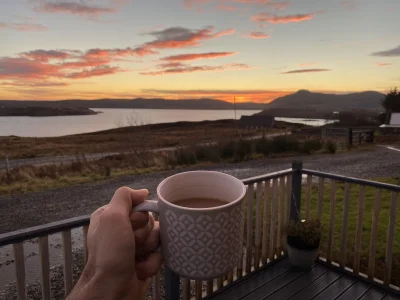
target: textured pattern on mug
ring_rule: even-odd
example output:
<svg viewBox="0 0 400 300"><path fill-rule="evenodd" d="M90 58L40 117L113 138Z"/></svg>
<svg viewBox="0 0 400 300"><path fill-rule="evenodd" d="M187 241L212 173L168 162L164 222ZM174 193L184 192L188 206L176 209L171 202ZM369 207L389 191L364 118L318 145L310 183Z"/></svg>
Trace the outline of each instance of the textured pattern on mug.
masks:
<svg viewBox="0 0 400 300"><path fill-rule="evenodd" d="M243 240L243 223L242 206L238 205L229 213L225 212L217 213L212 216L206 214L195 217L184 214L177 215L172 210L167 210L165 214L167 223L169 242L167 246L169 253L169 264L172 269L179 273L187 276L200 277L206 277L215 276L232 270L237 264L241 256L241 252Z"/></svg>

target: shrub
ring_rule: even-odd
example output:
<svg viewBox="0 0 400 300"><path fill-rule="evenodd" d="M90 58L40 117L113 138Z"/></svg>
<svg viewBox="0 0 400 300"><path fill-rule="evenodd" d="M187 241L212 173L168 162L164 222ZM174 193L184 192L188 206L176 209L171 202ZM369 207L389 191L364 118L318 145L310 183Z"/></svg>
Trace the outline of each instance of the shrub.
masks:
<svg viewBox="0 0 400 300"><path fill-rule="evenodd" d="M286 229L287 241L289 245L296 248L304 250L312 250L318 248L320 243L321 235L321 223L319 220L311 219L310 220L300 221L296 222L292 221L287 225Z"/></svg>
<svg viewBox="0 0 400 300"><path fill-rule="evenodd" d="M323 147L323 145L321 141L319 140L314 139L310 140L306 140L301 147L300 151L303 153L310 154L315 151L321 150Z"/></svg>
<svg viewBox="0 0 400 300"><path fill-rule="evenodd" d="M253 145L252 141L243 139L241 139L236 142L235 149L234 160L237 161L242 161L249 158L251 155L253 151Z"/></svg>
<svg viewBox="0 0 400 300"><path fill-rule="evenodd" d="M325 146L327 151L330 153L334 154L335 152L336 154L337 146L334 142L330 141L328 141Z"/></svg>
<svg viewBox="0 0 400 300"><path fill-rule="evenodd" d="M270 154L271 150L271 146L269 141L266 138L264 134L263 134L262 138L255 141L255 149L256 153L257 153L261 154L266 155Z"/></svg>
<svg viewBox="0 0 400 300"><path fill-rule="evenodd" d="M175 153L176 163L180 165L187 165L196 164L197 161L195 153L195 149L191 148L187 148L177 147L175 151Z"/></svg>
<svg viewBox="0 0 400 300"><path fill-rule="evenodd" d="M290 152L297 152L299 149L299 143L297 140L284 136L280 136L273 138L270 144L271 144L271 152L275 153Z"/></svg>
<svg viewBox="0 0 400 300"><path fill-rule="evenodd" d="M231 141L224 143L221 145L220 146L220 154L222 159L229 159L233 157L235 153L235 145L234 141L231 140Z"/></svg>

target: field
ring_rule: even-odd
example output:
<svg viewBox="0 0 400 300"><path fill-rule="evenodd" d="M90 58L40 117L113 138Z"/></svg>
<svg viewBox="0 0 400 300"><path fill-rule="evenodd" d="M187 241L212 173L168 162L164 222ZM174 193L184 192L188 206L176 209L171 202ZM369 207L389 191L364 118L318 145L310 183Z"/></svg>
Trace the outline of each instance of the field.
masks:
<svg viewBox="0 0 400 300"><path fill-rule="evenodd" d="M64 155L74 155L78 153L85 153L124 152L136 149L150 148L150 149L205 142L213 140L227 139L239 136L250 136L261 133L261 130L247 130L237 129L233 120L220 120L218 121L188 122L182 122L137 126L124 127L91 133L67 136L44 138L32 138L11 136L9 137L0 137L0 157L8 156L9 159ZM268 132L276 132L280 129L268 129Z"/></svg>

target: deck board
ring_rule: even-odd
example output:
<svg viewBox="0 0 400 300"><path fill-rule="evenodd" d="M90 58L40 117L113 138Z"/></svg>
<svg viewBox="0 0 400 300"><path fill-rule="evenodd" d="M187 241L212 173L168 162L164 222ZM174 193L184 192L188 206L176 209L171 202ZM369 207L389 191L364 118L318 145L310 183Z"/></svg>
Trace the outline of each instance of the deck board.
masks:
<svg viewBox="0 0 400 300"><path fill-rule="evenodd" d="M286 258L257 272L229 285L222 290L204 299L210 300L297 300L391 300L400 299L400 296L392 294L374 285L361 281L355 277L349 276L329 268L321 264L316 263L311 270L303 271L292 267L287 258Z"/></svg>

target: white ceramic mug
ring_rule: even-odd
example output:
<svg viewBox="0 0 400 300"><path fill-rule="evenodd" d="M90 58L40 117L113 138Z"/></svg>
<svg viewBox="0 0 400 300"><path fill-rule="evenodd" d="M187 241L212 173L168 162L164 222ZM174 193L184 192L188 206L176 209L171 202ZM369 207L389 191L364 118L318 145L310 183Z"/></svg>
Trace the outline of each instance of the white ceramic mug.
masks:
<svg viewBox="0 0 400 300"><path fill-rule="evenodd" d="M158 201L148 200L134 209L138 211L149 211L159 214L161 246L164 259L168 267L180 276L195 279L205 280L215 278L224 275L235 268L241 258L243 241L243 219L244 199L246 192L246 188L240 180L227 174L213 171L191 171L177 174L167 178L160 183L157 189ZM210 208L191 208L175 205L174 202L190 198L210 198L222 200L228 204Z"/></svg>

